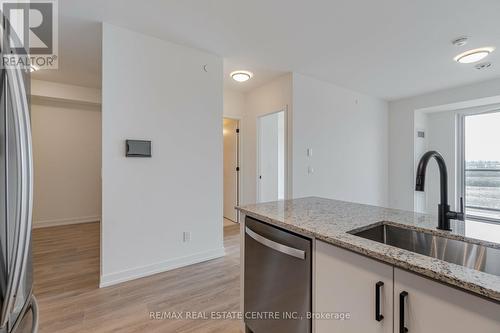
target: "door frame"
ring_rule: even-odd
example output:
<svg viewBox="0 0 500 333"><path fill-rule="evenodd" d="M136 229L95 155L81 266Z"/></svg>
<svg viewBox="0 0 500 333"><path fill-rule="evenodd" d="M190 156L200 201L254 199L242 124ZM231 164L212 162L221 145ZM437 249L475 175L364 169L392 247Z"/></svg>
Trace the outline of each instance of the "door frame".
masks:
<svg viewBox="0 0 500 333"><path fill-rule="evenodd" d="M243 117L239 116L228 115L228 116L223 115L223 122L225 118L226 119L234 120L238 122L238 126L237 141L237 159L236 163L239 168L239 171L237 171L237 179L236 183L237 188L236 193L237 195L236 200L236 204L238 207L241 203L241 199L243 191L242 190L243 185L241 180L242 178L241 173L242 175L242 132L241 127L242 129ZM240 214L237 210L236 215L236 222L240 224ZM223 191L223 197L224 195L224 189ZM224 219L224 212L223 217ZM224 159L223 162L224 164ZM223 200L224 202L224 197Z"/></svg>
<svg viewBox="0 0 500 333"><path fill-rule="evenodd" d="M289 143L289 130L288 121L289 123L288 105L284 105L282 108L276 111L260 114L256 118L256 179L255 177L256 185L256 202L260 204L260 194L261 190L260 181L259 177L261 173L260 162L260 139L261 127L260 122L261 118L278 113L284 112L284 179L284 198L285 200L290 198L289 177Z"/></svg>

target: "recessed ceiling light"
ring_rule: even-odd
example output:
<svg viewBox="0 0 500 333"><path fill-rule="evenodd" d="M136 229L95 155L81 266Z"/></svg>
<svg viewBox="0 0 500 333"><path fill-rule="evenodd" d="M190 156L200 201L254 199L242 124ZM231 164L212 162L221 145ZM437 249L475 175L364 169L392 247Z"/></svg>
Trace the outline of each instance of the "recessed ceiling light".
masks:
<svg viewBox="0 0 500 333"><path fill-rule="evenodd" d="M253 73L248 71L238 70L240 71L235 71L230 74L230 75L233 79L234 80L238 82L243 82L247 81L251 78L253 77Z"/></svg>
<svg viewBox="0 0 500 333"><path fill-rule="evenodd" d="M477 62L483 59L488 56L491 52L493 52L495 48L491 47L483 47L485 48L480 48L467 51L458 55L453 59L456 61L465 64Z"/></svg>

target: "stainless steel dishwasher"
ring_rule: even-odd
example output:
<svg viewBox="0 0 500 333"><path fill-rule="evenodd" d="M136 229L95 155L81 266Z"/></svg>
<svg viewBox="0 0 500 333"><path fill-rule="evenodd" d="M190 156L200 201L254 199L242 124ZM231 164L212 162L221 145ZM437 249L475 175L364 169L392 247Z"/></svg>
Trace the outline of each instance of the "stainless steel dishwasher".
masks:
<svg viewBox="0 0 500 333"><path fill-rule="evenodd" d="M245 240L244 307L246 328L247 332L260 333L311 333L311 320L307 317L311 310L311 278L311 251L311 240L248 217L246 217Z"/></svg>

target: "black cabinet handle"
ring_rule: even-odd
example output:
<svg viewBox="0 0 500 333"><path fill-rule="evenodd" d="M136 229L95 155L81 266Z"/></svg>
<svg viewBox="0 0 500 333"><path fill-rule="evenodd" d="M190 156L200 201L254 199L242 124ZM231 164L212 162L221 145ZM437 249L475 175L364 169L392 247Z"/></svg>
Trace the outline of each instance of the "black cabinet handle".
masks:
<svg viewBox="0 0 500 333"><path fill-rule="evenodd" d="M381 289L384 285L385 284L381 281L380 281L376 283L375 288L375 320L380 322L381 321L385 318L384 317L381 313Z"/></svg>
<svg viewBox="0 0 500 333"><path fill-rule="evenodd" d="M399 331L400 333L404 333L408 332L408 328L405 327L405 302L408 295L408 292L404 291L400 293L399 301L400 303L400 312L399 327Z"/></svg>

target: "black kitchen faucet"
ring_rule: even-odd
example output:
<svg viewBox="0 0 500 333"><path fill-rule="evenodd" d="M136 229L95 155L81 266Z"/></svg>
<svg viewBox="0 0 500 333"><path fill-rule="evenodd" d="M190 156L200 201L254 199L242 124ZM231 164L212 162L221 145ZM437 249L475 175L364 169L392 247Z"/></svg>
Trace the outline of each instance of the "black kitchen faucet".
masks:
<svg viewBox="0 0 500 333"><path fill-rule="evenodd" d="M416 185L415 190L423 192L425 185L425 176L428 162L432 157L436 160L439 168L440 178L440 193L441 201L438 207L438 229L451 231L450 220L464 220L465 217L463 205L463 198L460 199L461 212L451 211L448 202L448 181L447 168L444 159L441 154L436 151L429 151L422 156L418 165L416 179Z"/></svg>

